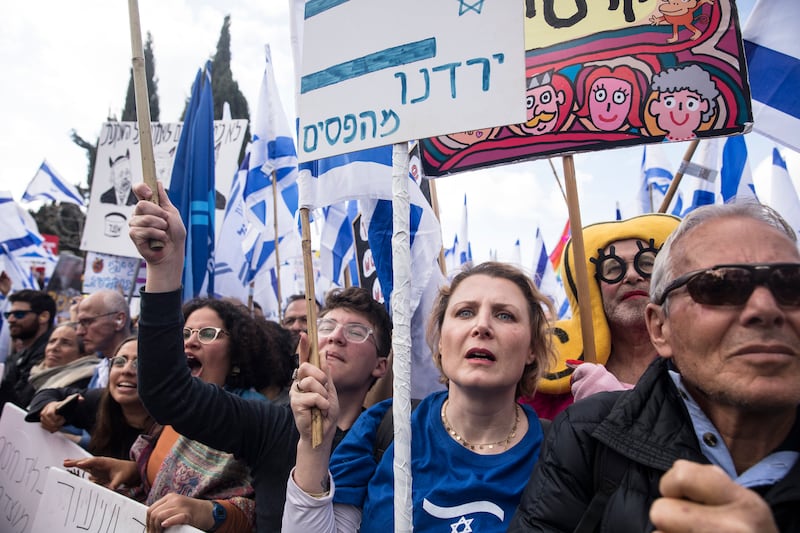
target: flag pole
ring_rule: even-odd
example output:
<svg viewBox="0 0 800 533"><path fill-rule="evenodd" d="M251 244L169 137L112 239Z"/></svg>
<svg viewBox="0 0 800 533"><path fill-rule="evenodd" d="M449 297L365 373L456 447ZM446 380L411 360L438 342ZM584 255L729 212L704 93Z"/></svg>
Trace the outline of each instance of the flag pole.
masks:
<svg viewBox="0 0 800 533"><path fill-rule="evenodd" d="M311 248L309 207L300 207L300 213L302 239L301 239L304 273L305 298L306 302L308 338L310 342L309 362L319 368L321 363L318 348L317 317ZM312 411L312 446L316 449L322 442L323 430L320 410L315 407Z"/></svg>
<svg viewBox="0 0 800 533"><path fill-rule="evenodd" d="M684 174L686 167L690 163L695 152L699 144L699 139L695 138L688 146L679 169L672 180L658 211L660 213L666 213L667 210L676 192Z"/></svg>
<svg viewBox="0 0 800 533"><path fill-rule="evenodd" d="M283 303L281 291L280 268L278 221L277 204L278 206L277 179L276 171L272 170L273 209L274 232L275 238L275 253L277 289L276 293L278 301L278 319L279 323L282 322L282 307Z"/></svg>
<svg viewBox="0 0 800 533"><path fill-rule="evenodd" d="M583 344L584 361L593 363L597 361L595 346L588 277L582 228L573 157L569 155L563 156L564 178L566 189L566 195L570 224L572 231L573 251L574 255L581 329Z"/></svg>
<svg viewBox="0 0 800 533"><path fill-rule="evenodd" d="M150 112L149 99L146 80L145 62L141 34L141 30L137 0L128 0L129 11L132 57L132 67L137 118L139 133L143 180L153 192L150 200L158 206L158 193L150 119ZM149 242L150 248L154 250L163 248L165 243L151 238Z"/></svg>

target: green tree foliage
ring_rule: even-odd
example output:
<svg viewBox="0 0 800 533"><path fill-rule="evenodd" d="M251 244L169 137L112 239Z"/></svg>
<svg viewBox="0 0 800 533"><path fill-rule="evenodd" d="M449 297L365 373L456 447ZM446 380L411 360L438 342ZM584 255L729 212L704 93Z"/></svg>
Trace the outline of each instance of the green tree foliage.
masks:
<svg viewBox="0 0 800 533"><path fill-rule="evenodd" d="M159 121L160 113L159 100L157 88L158 81L155 75L155 62L152 44L152 35L148 31L144 48L145 70L150 110L150 118L153 123ZM133 70L131 67L130 74L130 78L126 96L125 104L122 114L121 121L137 121L136 111L134 85Z"/></svg>
<svg viewBox="0 0 800 533"><path fill-rule="evenodd" d="M233 78L230 65L231 57L230 44L231 40L230 31L230 15L225 15L215 55L212 61L212 87L215 115L215 119L221 119L224 101L229 103L232 119L249 119L249 113L248 104L237 83Z"/></svg>
<svg viewBox="0 0 800 533"><path fill-rule="evenodd" d="M31 213L37 224L40 233L59 236L59 250L72 252L76 255L83 257L85 253L79 249L85 219L85 215L77 205L66 203L61 204L49 203L41 206L38 211Z"/></svg>

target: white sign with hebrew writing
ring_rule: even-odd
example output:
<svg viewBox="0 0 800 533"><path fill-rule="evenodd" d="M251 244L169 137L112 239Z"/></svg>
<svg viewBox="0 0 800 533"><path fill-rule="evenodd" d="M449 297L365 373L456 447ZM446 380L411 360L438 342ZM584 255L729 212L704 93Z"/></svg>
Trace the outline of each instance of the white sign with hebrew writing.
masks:
<svg viewBox="0 0 800 533"><path fill-rule="evenodd" d="M22 533L46 531L47 530L32 528L37 509L44 489L47 470L55 466L61 467L65 458L76 458L91 457L89 453L59 433L52 434L41 428L38 423L29 423L24 421L25 411L10 403L5 403L0 420L0 531L10 533ZM58 528L49 531L60 531ZM84 473L76 469L76 473ZM77 475L69 474L77 479Z"/></svg>
<svg viewBox="0 0 800 533"><path fill-rule="evenodd" d="M304 161L431 136L524 122L526 114L523 19L524 7L518 2L490 0L403 0L308 0L305 6L302 78L300 82L299 109L298 158Z"/></svg>
<svg viewBox="0 0 800 533"><path fill-rule="evenodd" d="M35 518L33 532L69 532L82 533L91 532L116 533L145 533L146 519L146 506L122 495L57 468L50 468L48 473L40 506ZM166 528L166 533L195 533L201 531L193 527L183 525Z"/></svg>

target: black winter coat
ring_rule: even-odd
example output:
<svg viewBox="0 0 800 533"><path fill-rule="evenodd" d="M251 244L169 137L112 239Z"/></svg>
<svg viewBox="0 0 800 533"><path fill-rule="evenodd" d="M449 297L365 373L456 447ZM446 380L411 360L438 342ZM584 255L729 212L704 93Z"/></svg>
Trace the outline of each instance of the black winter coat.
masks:
<svg viewBox="0 0 800 533"><path fill-rule="evenodd" d="M619 533L653 531L649 516L650 505L659 495L658 484L661 477L678 458L701 463L710 463L700 450L690 417L675 385L669 376L667 360L659 358L650 366L633 391L602 393L576 403L554 420L541 457L535 468L508 532L573 532L604 479L615 487L601 511L600 524L592 530ZM756 488L770 505L779 528L783 532L800 532L800 460L783 479L773 486ZM792 433L797 434L797 421Z"/></svg>

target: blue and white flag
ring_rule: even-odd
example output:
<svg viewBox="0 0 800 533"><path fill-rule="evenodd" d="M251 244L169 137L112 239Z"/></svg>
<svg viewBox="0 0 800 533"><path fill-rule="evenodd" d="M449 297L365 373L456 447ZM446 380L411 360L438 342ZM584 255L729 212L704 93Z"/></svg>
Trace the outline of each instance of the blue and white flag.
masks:
<svg viewBox="0 0 800 533"><path fill-rule="evenodd" d="M521 246L520 239L517 239L512 250L512 257L510 262L518 267L522 267L522 259Z"/></svg>
<svg viewBox="0 0 800 533"><path fill-rule="evenodd" d="M636 214L644 214L658 211L673 180L673 173L663 146L660 144L644 145L641 167L641 186L639 192L639 210ZM682 195L679 191L676 196L675 203L671 212L676 215L681 212L683 205ZM620 211L617 216L622 216Z"/></svg>
<svg viewBox="0 0 800 533"><path fill-rule="evenodd" d="M468 229L467 197L465 193L461 221L457 235L458 239L455 252L456 260L459 267L461 267L466 264L471 264L473 260L471 250L471 244L469 240Z"/></svg>
<svg viewBox="0 0 800 533"><path fill-rule="evenodd" d="M25 288L39 289L32 273L21 264L20 259L24 254L35 252L45 256L52 256L42 245L44 242L32 217L20 206L15 202L9 191L0 191L0 218L3 222L0 227L0 269L5 270L11 279L14 290Z"/></svg>
<svg viewBox="0 0 800 533"><path fill-rule="evenodd" d="M533 278L536 285L542 294L550 299L554 306L558 315L557 319L566 318L570 308L562 282L554 270L539 227L537 226L536 237L534 245Z"/></svg>
<svg viewBox="0 0 800 533"><path fill-rule="evenodd" d="M748 158L748 152L744 136L737 135L726 138L723 149L720 174L721 174L721 194L723 203L741 201L758 201L754 186L753 177Z"/></svg>
<svg viewBox="0 0 800 533"><path fill-rule="evenodd" d="M323 208L323 226L320 238L320 268L323 276L335 284L340 286L344 285L344 270L352 261L355 253L353 229L353 222L358 213L357 201L349 201L344 203L336 204Z"/></svg>
<svg viewBox="0 0 800 533"><path fill-rule="evenodd" d="M211 62L207 61L204 71L199 69L194 83L174 161L169 193L170 199L180 212L187 230L186 245L186 257L183 274L183 299L187 300L202 294L214 295L215 191L214 115L211 82Z"/></svg>
<svg viewBox="0 0 800 533"><path fill-rule="evenodd" d="M800 236L800 200L788 170L785 159L777 148L773 148L771 172L771 177L763 191L759 188L759 195L763 203L778 211Z"/></svg>
<svg viewBox="0 0 800 533"><path fill-rule="evenodd" d="M797 133L800 129L800 78L800 40L797 36L796 21L800 20L800 3L796 0L758 0L742 31L749 75L752 100L755 131L800 152L800 138Z"/></svg>
<svg viewBox="0 0 800 533"><path fill-rule="evenodd" d="M682 170L686 176L691 176L688 181L684 176L685 190L690 200L689 207L681 214L684 216L698 207L705 205L719 203L719 182L718 177L720 165L719 148L719 139L714 138L701 140L695 155L698 162L682 163Z"/></svg>
<svg viewBox="0 0 800 533"><path fill-rule="evenodd" d="M85 205L83 197L75 186L65 181L45 160L40 167L28 185L23 195L22 200L27 202L31 202L37 200L43 200L64 203L71 203L84 208Z"/></svg>
<svg viewBox="0 0 800 533"><path fill-rule="evenodd" d="M243 196L244 181L246 178L248 157L244 158L242 168L234 176L222 224L215 254L215 291L218 298L223 296L236 298L243 302L247 302L249 297L249 284L250 266L245 256L245 251L242 244L247 233L247 221Z"/></svg>
<svg viewBox="0 0 800 533"><path fill-rule="evenodd" d="M272 66L270 47L265 46L266 64L259 94L258 111L251 127L253 137L247 151L248 155L247 173L243 193L248 223L247 234L244 241L250 265L248 282L275 265L275 248L287 235L298 232L295 217L298 208L297 157L293 134L280 99ZM272 190L277 187L277 194Z"/></svg>

